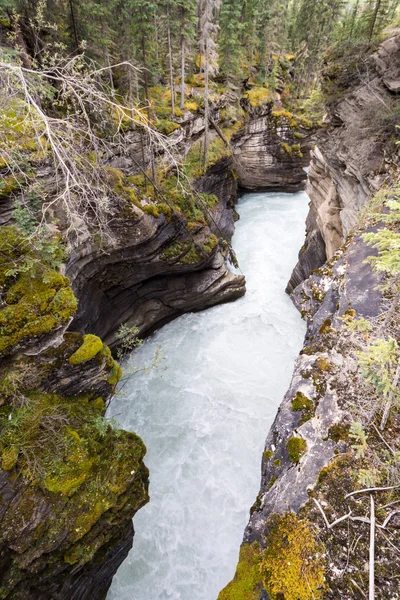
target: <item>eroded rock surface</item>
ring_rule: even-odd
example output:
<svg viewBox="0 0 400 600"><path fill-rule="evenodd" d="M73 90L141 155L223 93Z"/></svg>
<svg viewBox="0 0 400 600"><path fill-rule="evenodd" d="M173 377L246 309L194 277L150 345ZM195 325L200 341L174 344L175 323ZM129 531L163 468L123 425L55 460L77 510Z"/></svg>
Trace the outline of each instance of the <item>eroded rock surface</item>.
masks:
<svg viewBox="0 0 400 600"><path fill-rule="evenodd" d="M233 138L233 165L239 179L239 185L246 190L255 190L293 192L304 189L304 184L307 176L303 168L309 164L309 155L312 135L310 130L303 127L298 128L298 124L294 125L293 121L276 115L286 111L272 111L272 104L256 112L248 121L243 130Z"/></svg>
<svg viewBox="0 0 400 600"><path fill-rule="evenodd" d="M289 293L316 268L322 265L324 261L321 238L328 261L342 244L353 227L357 224L360 211L374 192L378 190L396 169L396 160L392 157L396 152L394 141L388 139L376 125L385 104L390 105L396 98L396 86L400 78L400 35L396 31L392 37L383 42L376 53L369 57L368 71L358 85L330 108L325 126L327 128L318 135L317 146L312 152L307 191L311 199L310 212L307 224L305 247L313 245L318 237L318 247L313 262L301 252L288 287Z"/></svg>

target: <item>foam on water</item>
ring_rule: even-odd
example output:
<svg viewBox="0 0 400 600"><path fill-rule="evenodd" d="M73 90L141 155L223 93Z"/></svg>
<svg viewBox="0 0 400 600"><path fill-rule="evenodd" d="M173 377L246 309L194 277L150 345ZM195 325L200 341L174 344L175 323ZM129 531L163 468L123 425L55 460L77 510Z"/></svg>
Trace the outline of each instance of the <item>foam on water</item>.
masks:
<svg viewBox="0 0 400 600"><path fill-rule="evenodd" d="M290 380L294 360L301 347L306 327L284 291L303 239L308 199L305 193L293 194L249 194L241 198L238 205L240 216L233 239L234 247L247 282L247 294L236 302L218 306L200 313L185 315L166 325L144 343L135 356L135 364L142 366L151 363L156 348L160 346L165 359L166 371L135 374L124 388L124 396L117 397L112 404L110 412L123 428L137 432L149 448L145 463L150 469L150 503L135 516L135 536L133 549L117 573L108 596L108 600L216 600L219 592L233 576L244 528L248 519L248 512L258 492L260 476L260 459L265 438Z"/></svg>

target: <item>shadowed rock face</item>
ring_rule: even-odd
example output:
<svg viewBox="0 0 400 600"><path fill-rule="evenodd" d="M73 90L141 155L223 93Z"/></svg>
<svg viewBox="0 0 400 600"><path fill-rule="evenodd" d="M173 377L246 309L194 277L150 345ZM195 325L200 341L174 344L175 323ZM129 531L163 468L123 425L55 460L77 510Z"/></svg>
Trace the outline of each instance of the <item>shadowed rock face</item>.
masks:
<svg viewBox="0 0 400 600"><path fill-rule="evenodd" d="M292 146L298 144L299 140L295 138L293 129L287 124L278 122L272 115L272 106L262 108L261 114L252 116L243 130L233 138L233 165L239 179L239 184L242 189L249 190L295 192L304 189L304 183L307 177L304 168L309 162L309 155L311 144L311 134L308 130L302 129L301 156L295 151L291 150Z"/></svg>
<svg viewBox="0 0 400 600"><path fill-rule="evenodd" d="M121 431L116 433L109 429L100 438L93 423L102 416L104 404L114 393L116 379L114 372L116 366L107 348L98 340L101 349L94 357L79 364L72 364L69 359L82 345L84 339L81 334L66 332L34 354L27 354L22 350L3 359L0 365L0 381L12 373L19 384L21 393L44 412L49 405L62 412L68 423L74 439L79 445L86 444L75 429L78 421L72 416L77 414L81 434L85 435L85 427L91 427L91 449L84 445L80 451L87 453L86 472L79 472L79 456L72 457L64 474L63 467L56 462L43 479L32 477L27 471L27 463L20 456L14 465L4 466L4 444L2 443L2 468L0 472L0 489L2 500L0 507L0 598L17 600L40 600L45 597L60 600L86 600L105 598L113 576L132 546L133 538L132 517L148 500L148 471L143 462L146 449L142 441L134 434ZM6 415L11 411L9 396L1 394L0 403ZM47 458L41 456L39 447L35 451L34 460L43 467ZM35 427L31 417L30 428ZM58 431L54 420L54 432Z"/></svg>
<svg viewBox="0 0 400 600"><path fill-rule="evenodd" d="M400 79L400 36L398 32L381 44L377 52L370 57L368 73L357 87L343 97L330 111L327 122L327 128L318 135L316 149L312 151L308 182L306 190L311 200L305 245L316 249L314 259L310 260L308 253L299 252L299 264L295 268L287 289L291 293L302 279L307 278L311 271L324 263L324 249L328 261L341 245L350 231L357 223L360 210L366 203L372 194L381 187L387 176L396 169L396 159L392 158L396 149L393 140L384 142L385 138L370 125L380 116L371 112L373 106L383 107L381 103L393 102Z"/></svg>
<svg viewBox="0 0 400 600"><path fill-rule="evenodd" d="M201 310L219 303L236 299L245 293L245 277L232 274L227 267L222 247L218 244L209 255L205 252L189 258L180 253L167 258L165 252L173 244L178 242L185 243L189 241L186 226L178 219L167 220L162 214L157 219L142 212L134 219L121 219L116 225L116 245L107 253L97 250L90 243L72 256L67 266L67 274L72 280L75 293L81 301L79 311L71 327L72 330L95 333L103 337L107 344L114 346L117 342L116 331L120 323L138 326L141 337L174 318L186 312ZM209 233L223 234L229 240L234 230L234 215L232 208L236 199L236 182L231 172L230 159L223 159L209 169L196 183L197 191L216 194L220 201L212 212L212 220L208 226L193 235L200 248Z"/></svg>

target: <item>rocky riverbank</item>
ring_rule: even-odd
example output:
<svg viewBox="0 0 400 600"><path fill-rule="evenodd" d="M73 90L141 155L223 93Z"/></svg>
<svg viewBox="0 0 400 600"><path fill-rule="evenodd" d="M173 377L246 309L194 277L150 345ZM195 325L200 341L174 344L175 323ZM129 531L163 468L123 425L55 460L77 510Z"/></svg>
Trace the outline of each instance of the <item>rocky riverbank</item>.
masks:
<svg viewBox="0 0 400 600"><path fill-rule="evenodd" d="M308 325L305 344L295 365L292 381L267 438L262 461L260 491L250 513L235 577L221 593L218 600L284 598L335 598L352 599L366 596L368 588L369 553L369 496L362 495L347 499L356 490L373 487L378 454L385 452L386 439L370 425L372 399L358 368L357 351L363 350L370 336L390 332L392 339L399 339L399 323L391 307L393 301L377 287L384 280L367 259L377 254L363 239L364 232L377 231L377 224L363 208L378 189L396 180L399 167L399 155L393 140L376 128L374 135L365 135L364 127L376 107L377 98L389 106L394 101L400 74L400 35L395 31L368 59L368 81L364 78L330 107L325 128L319 135L312 157L307 188L311 200L306 239L287 289ZM395 538L395 529L375 539L375 598L398 598L398 582L391 576L398 568L398 557L389 549ZM387 438L392 449L398 447L398 416L393 416ZM397 491L390 489L379 497L380 507L398 501ZM384 522L389 513L387 508L379 513L379 519ZM300 578L308 581L304 589L300 585ZM338 518L338 526L326 526ZM381 462L382 474L388 467Z"/></svg>

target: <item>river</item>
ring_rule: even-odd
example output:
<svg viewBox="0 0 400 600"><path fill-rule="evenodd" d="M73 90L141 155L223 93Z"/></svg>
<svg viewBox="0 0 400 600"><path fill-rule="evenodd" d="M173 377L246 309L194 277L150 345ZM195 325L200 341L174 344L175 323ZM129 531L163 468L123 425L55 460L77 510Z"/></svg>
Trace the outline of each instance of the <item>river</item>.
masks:
<svg viewBox="0 0 400 600"><path fill-rule="evenodd" d="M234 574L240 544L251 506L259 490L261 456L266 435L289 383L295 358L301 348L306 327L284 290L303 240L308 198L304 192L294 194L262 193L244 195L236 206L241 218L236 224L233 245L247 282L247 295L233 303L218 306L197 314L187 314L166 325L148 339L135 355L135 366L150 365L157 347L164 356L163 369L140 372L130 378L121 395L116 397L109 412L123 428L137 432L149 448L145 461L150 470L150 503L135 515L135 535L133 548L115 577L107 600L214 600Z"/></svg>

